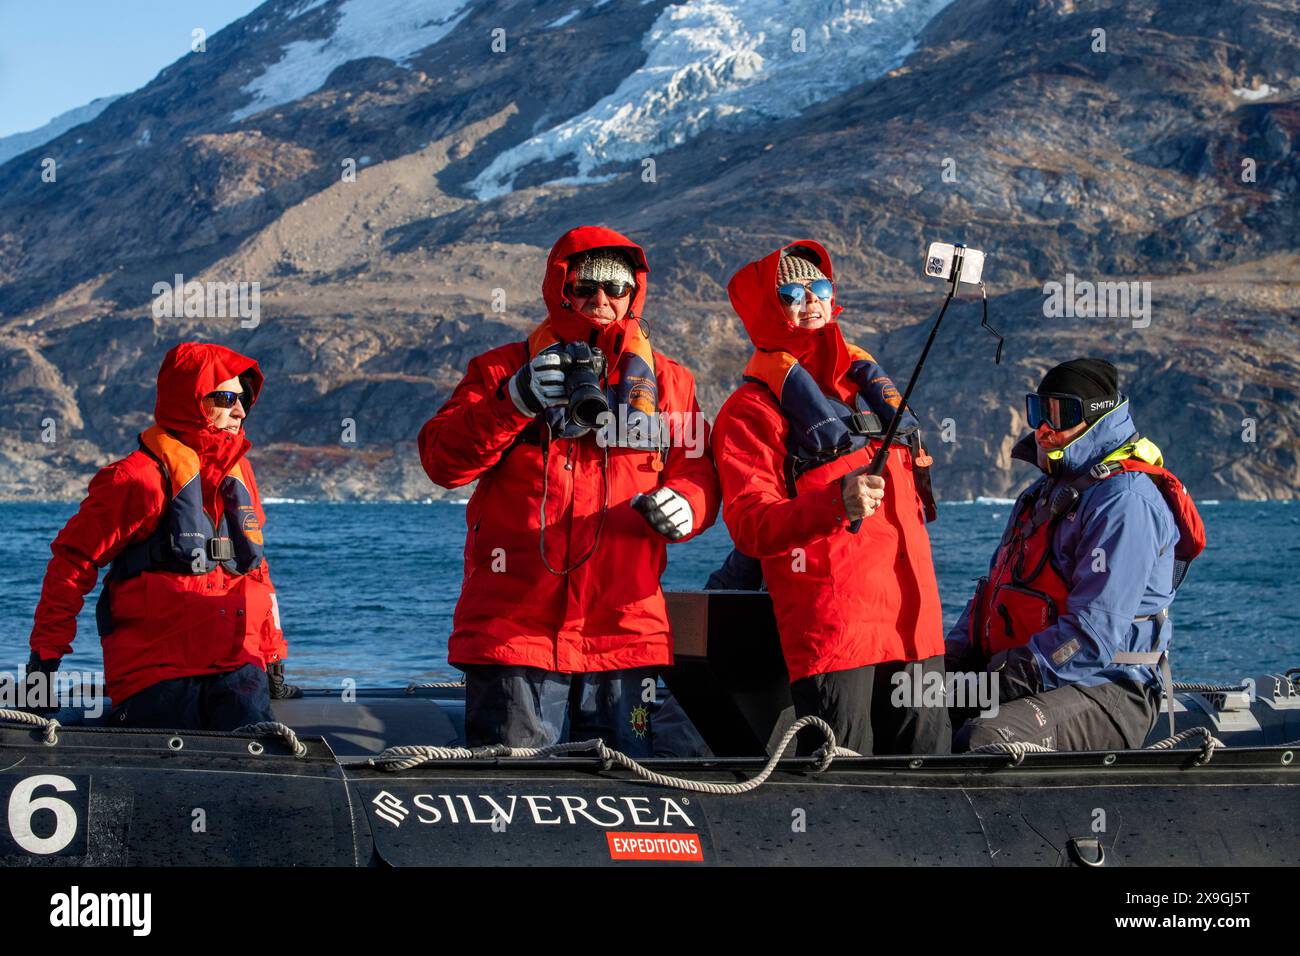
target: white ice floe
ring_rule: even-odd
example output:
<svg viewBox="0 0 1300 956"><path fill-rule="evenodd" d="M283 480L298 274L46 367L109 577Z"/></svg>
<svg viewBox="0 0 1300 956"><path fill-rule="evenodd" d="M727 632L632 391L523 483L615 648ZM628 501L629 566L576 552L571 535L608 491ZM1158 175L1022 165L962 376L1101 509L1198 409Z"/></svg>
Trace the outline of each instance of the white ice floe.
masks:
<svg viewBox="0 0 1300 956"><path fill-rule="evenodd" d="M270 108L297 100L318 90L336 68L346 63L368 57L382 57L401 63L415 53L435 43L453 30L469 11L470 0L347 0L338 7L338 19L332 34L327 38L292 42L283 47L282 57L242 88L254 97L250 103L233 113L231 119L236 122Z"/></svg>
<svg viewBox="0 0 1300 956"><path fill-rule="evenodd" d="M609 163L638 161L684 143L709 128L741 124L763 118L787 118L896 67L914 47L914 35L951 0L810 0L794 6L783 0L689 0L666 7L641 41L647 61L591 108L499 155L470 185L481 200L509 193L519 172L530 164L566 159L574 163L578 182Z"/></svg>

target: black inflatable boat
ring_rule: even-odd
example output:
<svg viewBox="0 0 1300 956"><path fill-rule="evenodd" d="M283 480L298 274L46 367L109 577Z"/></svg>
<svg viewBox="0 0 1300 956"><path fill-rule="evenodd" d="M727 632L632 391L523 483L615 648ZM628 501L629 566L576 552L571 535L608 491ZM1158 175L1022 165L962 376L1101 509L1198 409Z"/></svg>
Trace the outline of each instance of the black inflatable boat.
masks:
<svg viewBox="0 0 1300 956"><path fill-rule="evenodd" d="M61 713L59 726L0 722L0 857L6 865L583 865L1135 865L1300 864L1295 822L1300 816L1300 693L1295 672L1213 684L1183 685L1172 702L1179 744L1160 750L907 757L783 758L758 787L741 794L723 792L759 775L794 719L766 595L737 592L686 592L669 596L678 656L660 706L679 709L713 757L655 757L637 771L593 752L529 758L463 752L463 691L453 685L413 685L407 688L309 691L300 699L276 703L281 727L241 734L111 729ZM402 747L437 747L401 761ZM1149 743L1170 736L1163 717Z"/></svg>

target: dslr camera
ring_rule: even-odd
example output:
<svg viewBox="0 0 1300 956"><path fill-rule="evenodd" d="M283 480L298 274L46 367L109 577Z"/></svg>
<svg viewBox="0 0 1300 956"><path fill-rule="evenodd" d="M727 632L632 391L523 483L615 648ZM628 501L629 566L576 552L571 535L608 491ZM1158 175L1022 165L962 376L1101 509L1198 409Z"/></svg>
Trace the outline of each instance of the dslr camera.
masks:
<svg viewBox="0 0 1300 956"><path fill-rule="evenodd" d="M601 350L584 342L572 342L564 345L559 351L569 399L568 414L572 423L585 428L597 428L601 415L609 411L609 403L601 382L606 366L606 358Z"/></svg>

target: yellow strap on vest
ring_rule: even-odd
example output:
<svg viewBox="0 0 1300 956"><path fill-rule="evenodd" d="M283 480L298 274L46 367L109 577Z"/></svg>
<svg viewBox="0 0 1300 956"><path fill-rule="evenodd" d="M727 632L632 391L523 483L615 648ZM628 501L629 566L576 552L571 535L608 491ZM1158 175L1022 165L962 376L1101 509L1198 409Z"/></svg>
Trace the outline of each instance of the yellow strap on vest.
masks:
<svg viewBox="0 0 1300 956"><path fill-rule="evenodd" d="M1121 447L1102 460L1108 462L1134 458L1157 467L1163 467L1163 458L1161 449L1148 439L1140 438L1137 442Z"/></svg>

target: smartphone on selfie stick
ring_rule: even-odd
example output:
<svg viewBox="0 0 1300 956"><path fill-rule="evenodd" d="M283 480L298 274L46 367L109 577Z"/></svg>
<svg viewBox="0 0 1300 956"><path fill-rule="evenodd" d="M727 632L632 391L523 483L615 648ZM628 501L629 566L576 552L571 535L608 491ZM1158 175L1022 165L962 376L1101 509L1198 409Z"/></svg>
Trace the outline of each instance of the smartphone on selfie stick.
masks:
<svg viewBox="0 0 1300 956"><path fill-rule="evenodd" d="M932 242L925 258L924 272L926 276L942 279L948 283L948 292L937 318L930 331L922 352L899 403L895 408L879 448L869 464L867 474L875 476L882 474L904 410L908 402L949 305L961 282L980 286L984 299L984 317L980 325L999 337L995 363L1001 363L1003 339L987 322L987 295L981 278L985 256L981 250L973 249L961 243L956 244ZM857 533L863 519L855 519L847 529L852 533Z"/></svg>

